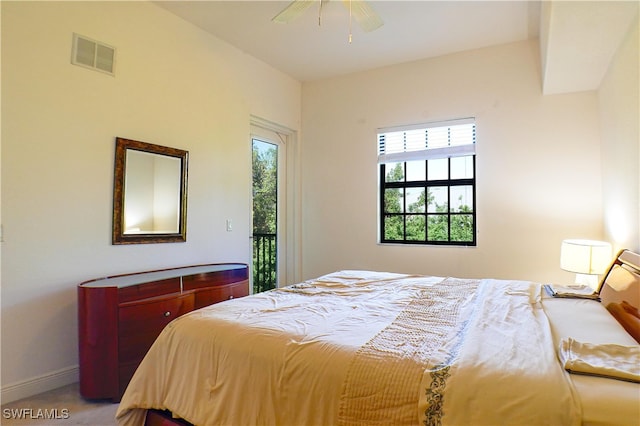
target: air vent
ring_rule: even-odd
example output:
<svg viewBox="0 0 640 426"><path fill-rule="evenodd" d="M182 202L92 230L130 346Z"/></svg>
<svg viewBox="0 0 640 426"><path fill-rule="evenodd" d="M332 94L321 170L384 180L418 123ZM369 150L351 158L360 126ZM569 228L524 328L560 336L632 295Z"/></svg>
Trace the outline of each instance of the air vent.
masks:
<svg viewBox="0 0 640 426"><path fill-rule="evenodd" d="M109 74L114 75L115 52L115 48L105 44L74 33L73 40L72 63L81 66Z"/></svg>

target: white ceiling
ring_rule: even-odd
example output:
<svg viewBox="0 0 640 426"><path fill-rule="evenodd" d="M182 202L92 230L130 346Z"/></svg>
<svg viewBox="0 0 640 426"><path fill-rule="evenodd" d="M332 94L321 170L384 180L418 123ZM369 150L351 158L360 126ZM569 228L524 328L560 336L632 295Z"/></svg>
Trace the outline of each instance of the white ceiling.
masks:
<svg viewBox="0 0 640 426"><path fill-rule="evenodd" d="M578 1L556 0L552 1L468 0L368 0L385 24L374 32L364 33L354 21L352 28L353 40L349 44L349 13L341 0L330 0L323 5L319 27L319 0L294 21L288 24L275 23L270 20L288 5L291 1L245 0L226 1L218 0L187 0L171 1L159 0L154 3L300 81L309 81L462 51L536 38L541 40L544 94L597 89L611 59L638 12L638 1Z"/></svg>
<svg viewBox="0 0 640 426"><path fill-rule="evenodd" d="M544 3L541 14L541 35L543 90L544 94L554 94L597 89L607 71L612 58L620 44L628 32L638 12L640 2L635 1L556 1Z"/></svg>
<svg viewBox="0 0 640 426"><path fill-rule="evenodd" d="M349 13L341 0L332 0L324 4L319 27L319 1L308 9L296 20L288 24L275 23L270 20L288 5L289 1L197 1L158 1L157 4L249 54L301 81L308 81L456 52L534 38L538 36L539 14L539 2L491 1L434 1L370 0L369 3L384 21L384 26L366 34L354 22L352 27L353 43L349 43Z"/></svg>

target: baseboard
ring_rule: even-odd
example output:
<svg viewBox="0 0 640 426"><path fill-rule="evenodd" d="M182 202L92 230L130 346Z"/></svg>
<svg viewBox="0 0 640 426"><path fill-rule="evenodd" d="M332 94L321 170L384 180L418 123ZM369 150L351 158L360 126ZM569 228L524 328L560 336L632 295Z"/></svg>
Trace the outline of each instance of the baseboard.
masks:
<svg viewBox="0 0 640 426"><path fill-rule="evenodd" d="M74 366L55 371L20 382L12 384L2 387L0 400L3 404L29 397L80 381L79 380L79 366Z"/></svg>

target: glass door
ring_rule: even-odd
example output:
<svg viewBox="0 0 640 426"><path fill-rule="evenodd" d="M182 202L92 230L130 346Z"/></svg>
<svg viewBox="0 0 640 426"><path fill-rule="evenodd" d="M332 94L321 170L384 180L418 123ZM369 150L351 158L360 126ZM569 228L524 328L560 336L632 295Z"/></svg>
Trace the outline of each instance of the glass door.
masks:
<svg viewBox="0 0 640 426"><path fill-rule="evenodd" d="M279 183L279 172L280 167L279 154L280 148L277 143L253 136L252 140L253 208L253 229L252 233L253 243L253 293L257 293L275 288L278 283L278 237L279 231L278 227L279 211L278 206L280 197L278 189Z"/></svg>
<svg viewBox="0 0 640 426"><path fill-rule="evenodd" d="M252 189L253 199L251 236L252 240L251 291L255 293L297 282L300 278L300 227L299 184L295 177L299 174L297 166L296 132L281 125L255 116L251 116L250 142L252 154Z"/></svg>

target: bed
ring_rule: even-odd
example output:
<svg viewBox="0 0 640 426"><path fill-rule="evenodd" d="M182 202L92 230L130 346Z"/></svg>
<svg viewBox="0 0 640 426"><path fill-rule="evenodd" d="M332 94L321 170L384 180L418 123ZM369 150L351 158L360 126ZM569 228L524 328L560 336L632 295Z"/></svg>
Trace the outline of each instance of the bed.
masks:
<svg viewBox="0 0 640 426"><path fill-rule="evenodd" d="M602 301L547 296L540 283L509 280L451 278L368 271L340 271L290 286L202 308L174 320L164 329L135 373L121 401L116 417L119 425L170 424L219 425L392 425L411 424L436 425L542 424L553 425L637 425L640 421L640 347L633 336L640 294L640 255L624 250L614 260L601 285ZM177 420L156 420L169 413ZM587 359L588 369L580 368Z"/></svg>

